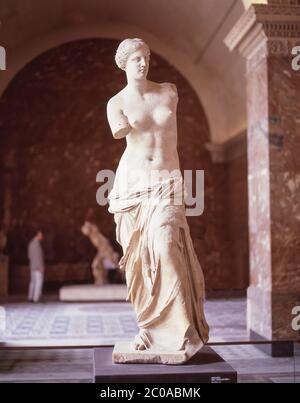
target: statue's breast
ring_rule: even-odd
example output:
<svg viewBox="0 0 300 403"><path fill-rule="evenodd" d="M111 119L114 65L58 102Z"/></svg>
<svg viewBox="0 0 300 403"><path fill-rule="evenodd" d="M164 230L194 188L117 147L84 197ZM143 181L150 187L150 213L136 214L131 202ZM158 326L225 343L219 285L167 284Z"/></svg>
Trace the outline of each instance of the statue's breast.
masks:
<svg viewBox="0 0 300 403"><path fill-rule="evenodd" d="M144 130L148 128L152 125L152 121L151 117L147 111L147 110L140 108L141 109L130 113L128 116L128 120L130 125L135 129L139 129Z"/></svg>
<svg viewBox="0 0 300 403"><path fill-rule="evenodd" d="M145 107L135 111L127 115L129 123L134 129L147 130L153 126L160 126L164 127L168 125L175 113L169 106L165 105L160 105L153 108Z"/></svg>
<svg viewBox="0 0 300 403"><path fill-rule="evenodd" d="M152 113L152 116L155 123L161 126L166 126L172 118L174 114L174 112L166 105L162 105L155 108Z"/></svg>

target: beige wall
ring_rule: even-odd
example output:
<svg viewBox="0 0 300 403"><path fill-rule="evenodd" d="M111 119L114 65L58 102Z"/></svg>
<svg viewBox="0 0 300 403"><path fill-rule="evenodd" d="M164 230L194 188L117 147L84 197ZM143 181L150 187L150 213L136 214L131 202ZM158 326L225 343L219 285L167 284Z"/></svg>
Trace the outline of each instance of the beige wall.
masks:
<svg viewBox="0 0 300 403"><path fill-rule="evenodd" d="M232 3L232 0L188 0L184 1L174 0L171 8L169 2L158 2L151 0L145 0L142 8L138 0L125 0L121 2L117 0L103 1L90 0L88 3L82 0L43 1L44 7L39 6L40 2L29 0L21 3L16 0L2 0L0 10L3 17L1 31L1 44L7 48L7 72L1 72L0 95L14 75L27 63L39 54L68 41L90 37L114 38L120 40L126 37L135 36L143 37L154 51L170 62L184 75L195 90L203 106L208 117L213 143L222 143L234 136L246 127L245 81L244 75L245 69L244 61L238 54L229 52L223 42L225 36L244 10L242 0L238 1L221 26L220 23Z"/></svg>

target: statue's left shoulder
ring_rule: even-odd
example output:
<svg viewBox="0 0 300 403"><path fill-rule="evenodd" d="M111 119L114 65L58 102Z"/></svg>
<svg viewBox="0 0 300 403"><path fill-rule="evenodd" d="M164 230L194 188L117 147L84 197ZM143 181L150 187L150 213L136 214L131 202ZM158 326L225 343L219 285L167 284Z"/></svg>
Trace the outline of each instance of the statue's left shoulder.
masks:
<svg viewBox="0 0 300 403"><path fill-rule="evenodd" d="M174 83L167 82L160 84L165 88L173 91L177 93L177 88L175 84Z"/></svg>
<svg viewBox="0 0 300 403"><path fill-rule="evenodd" d="M167 91L169 91L171 95L177 99L178 99L178 93L176 85L172 83L166 82L162 84L163 86L166 90Z"/></svg>

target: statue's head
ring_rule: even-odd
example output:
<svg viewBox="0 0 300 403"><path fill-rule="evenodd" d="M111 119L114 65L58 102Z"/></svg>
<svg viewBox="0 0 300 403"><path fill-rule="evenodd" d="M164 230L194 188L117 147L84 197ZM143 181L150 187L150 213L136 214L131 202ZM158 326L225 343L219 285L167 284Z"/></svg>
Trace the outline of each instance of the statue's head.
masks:
<svg viewBox="0 0 300 403"><path fill-rule="evenodd" d="M126 72L127 76L136 79L142 79L147 77L149 66L150 50L147 44L143 40L138 38L132 39L126 39L121 42L118 47L115 58L116 63L118 67Z"/></svg>
<svg viewBox="0 0 300 403"><path fill-rule="evenodd" d="M87 236L91 233L92 229L92 224L89 222L87 221L86 220L81 228L82 233Z"/></svg>

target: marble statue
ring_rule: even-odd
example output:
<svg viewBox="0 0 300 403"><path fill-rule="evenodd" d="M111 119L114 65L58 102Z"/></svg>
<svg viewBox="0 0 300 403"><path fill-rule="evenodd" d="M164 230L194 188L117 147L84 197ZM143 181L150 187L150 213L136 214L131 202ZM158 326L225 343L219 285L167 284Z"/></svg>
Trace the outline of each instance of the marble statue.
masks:
<svg viewBox="0 0 300 403"><path fill-rule="evenodd" d="M92 272L94 279L95 284L102 285L107 283L107 273L105 269L105 262L110 261L113 266L118 267L118 259L119 255L114 250L110 244L109 240L100 232L96 225L88 221L86 221L81 229L82 233L88 237L97 250L97 253L92 263Z"/></svg>
<svg viewBox="0 0 300 403"><path fill-rule="evenodd" d="M177 128L176 113L178 98L176 86L170 83L158 83L147 80L150 55L149 47L142 39L127 39L120 43L115 58L117 66L126 72L127 85L109 100L107 106L107 117L114 139L126 139L127 145L118 166L113 187L109 195L109 212L114 214L117 240L123 248L123 255L120 261L120 268L125 271L128 295L126 299L132 302L140 331L131 342L116 344L113 353L113 360L120 363L133 362L175 364L182 364L192 357L207 342L209 330L205 317L203 307L205 294L203 273L194 251L185 214L184 202L171 203L181 193L184 186L179 164L177 149Z"/></svg>

